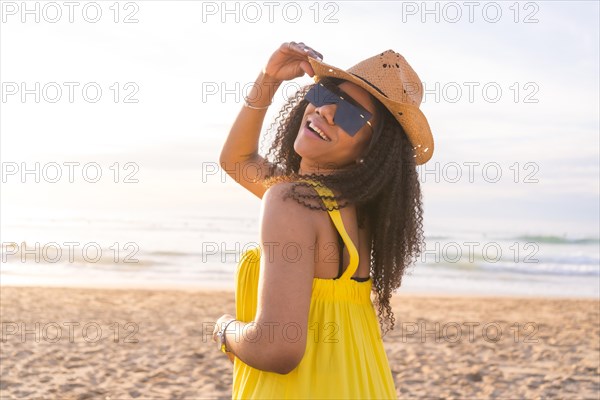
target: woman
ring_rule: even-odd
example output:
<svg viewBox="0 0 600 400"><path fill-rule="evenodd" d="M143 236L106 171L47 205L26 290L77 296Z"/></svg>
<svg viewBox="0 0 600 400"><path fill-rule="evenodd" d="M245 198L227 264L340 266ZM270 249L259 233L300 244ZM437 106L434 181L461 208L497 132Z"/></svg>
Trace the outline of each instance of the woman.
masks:
<svg viewBox="0 0 600 400"><path fill-rule="evenodd" d="M405 269L421 251L422 235L421 194L415 166L428 161L433 151L433 141L427 121L419 109L423 91L419 78L401 55L389 50L363 61L346 71L323 63L321 54L302 43L283 43L273 54L257 80L230 132L220 157L221 166L241 185L262 199L260 245L243 253L236 274L236 317L226 313L217 321L213 338L234 363L233 398L396 398L395 388L370 293L375 292L380 322L395 323L390 304L391 293L399 287ZM258 155L258 140L266 110L280 83L305 75L313 76L316 83L301 89L280 112L277 133L266 159ZM257 176L240 176L232 171L258 171Z"/></svg>

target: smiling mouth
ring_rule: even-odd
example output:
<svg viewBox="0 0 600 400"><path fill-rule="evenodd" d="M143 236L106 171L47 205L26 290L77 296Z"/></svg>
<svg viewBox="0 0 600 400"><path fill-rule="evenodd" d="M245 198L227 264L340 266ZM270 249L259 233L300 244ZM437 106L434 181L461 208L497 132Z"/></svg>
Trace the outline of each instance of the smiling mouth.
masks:
<svg viewBox="0 0 600 400"><path fill-rule="evenodd" d="M322 139L322 140L330 142L331 141L320 129L313 125L311 121L307 121L305 126L306 126L307 129L314 133Z"/></svg>

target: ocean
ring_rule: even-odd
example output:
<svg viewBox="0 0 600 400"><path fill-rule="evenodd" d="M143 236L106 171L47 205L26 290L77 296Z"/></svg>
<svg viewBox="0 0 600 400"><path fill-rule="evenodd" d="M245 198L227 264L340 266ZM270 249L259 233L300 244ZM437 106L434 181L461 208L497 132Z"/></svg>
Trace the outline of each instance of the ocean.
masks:
<svg viewBox="0 0 600 400"><path fill-rule="evenodd" d="M236 266L244 250L259 245L259 214L252 212L223 215L182 215L159 219L155 216L109 215L91 218L66 214L52 218L4 215L2 223L2 262L0 266L0 284L21 286L130 287L159 287L233 289ZM401 286L395 293L471 294L600 298L600 240L597 236L568 237L561 235L538 236L515 233L499 233L463 231L432 232L425 230L425 250L407 269Z"/></svg>

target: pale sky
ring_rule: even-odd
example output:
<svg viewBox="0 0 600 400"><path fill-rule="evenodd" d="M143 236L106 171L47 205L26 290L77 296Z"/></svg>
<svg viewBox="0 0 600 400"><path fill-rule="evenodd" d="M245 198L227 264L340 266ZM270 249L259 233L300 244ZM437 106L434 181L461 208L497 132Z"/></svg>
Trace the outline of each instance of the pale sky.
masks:
<svg viewBox="0 0 600 400"><path fill-rule="evenodd" d="M459 182L435 182L430 174L423 183L426 226L432 231L474 230L599 236L599 2L550 1L532 2L480 2L469 23L467 6L457 1L463 16L454 23L455 10L446 2L427 3L439 7L439 23L435 14L423 14L422 2L277 2L270 23L267 2L238 3L238 14L221 15L221 2L170 1L121 2L117 24L112 2L98 2L103 14L97 24L84 21L81 2L69 24L67 7L58 23L50 23L56 12L40 3L40 23L30 14L22 23L21 2L3 2L0 35L0 79L3 85L0 121L2 163L29 163L98 162L106 177L112 164L132 162L139 166L139 184L90 183L20 183L18 176L8 176L1 192L2 214L62 215L67 211L174 214L257 213L260 201L229 179L224 184L214 177L202 184L202 167L217 162L220 149L241 105L241 96L203 93L203 88L216 86L230 89L252 83L272 53L284 41L302 41L321 52L325 62L345 68L389 48L402 54L417 72L428 91L421 107L431 126L436 149L428 168L441 170L457 163L465 176ZM29 94L24 103L18 94L6 94L24 82L28 90L56 82L64 94L56 104ZM89 82L103 90L100 100L94 104L83 100L81 88ZM482 165L500 165L503 177L495 184L482 177ZM501 88L502 94L497 102L486 100L483 85ZM264 122L267 128L285 97L279 92ZM468 181L466 162L479 162L472 182ZM69 102L66 82L76 82L73 104ZM135 92L136 103L123 103L124 97ZM497 6L502 13L497 23L485 20L495 17ZM305 84L312 80L307 75L294 83ZM456 88L462 89L462 98L455 102ZM94 18L94 7L88 7L87 18ZM470 102L468 84L476 85ZM121 22L129 14L137 23ZM114 103L115 87L119 88L118 102ZM262 13L255 23L255 9ZM298 22L291 21L300 10Z"/></svg>

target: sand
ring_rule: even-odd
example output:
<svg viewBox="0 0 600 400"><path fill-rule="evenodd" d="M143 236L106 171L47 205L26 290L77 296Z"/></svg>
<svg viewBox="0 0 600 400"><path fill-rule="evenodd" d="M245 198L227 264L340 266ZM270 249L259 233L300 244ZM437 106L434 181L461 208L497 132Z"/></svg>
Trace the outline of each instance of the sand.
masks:
<svg viewBox="0 0 600 400"><path fill-rule="evenodd" d="M210 340L212 325L221 314L234 312L233 292L208 291L36 288L0 287L2 338L0 357L0 398L77 399L198 399L231 397L232 365ZM595 300L415 295L399 293L393 300L397 328L383 338L400 399L430 398L482 399L493 398L541 398L598 399L600 391L599 303Z"/></svg>

